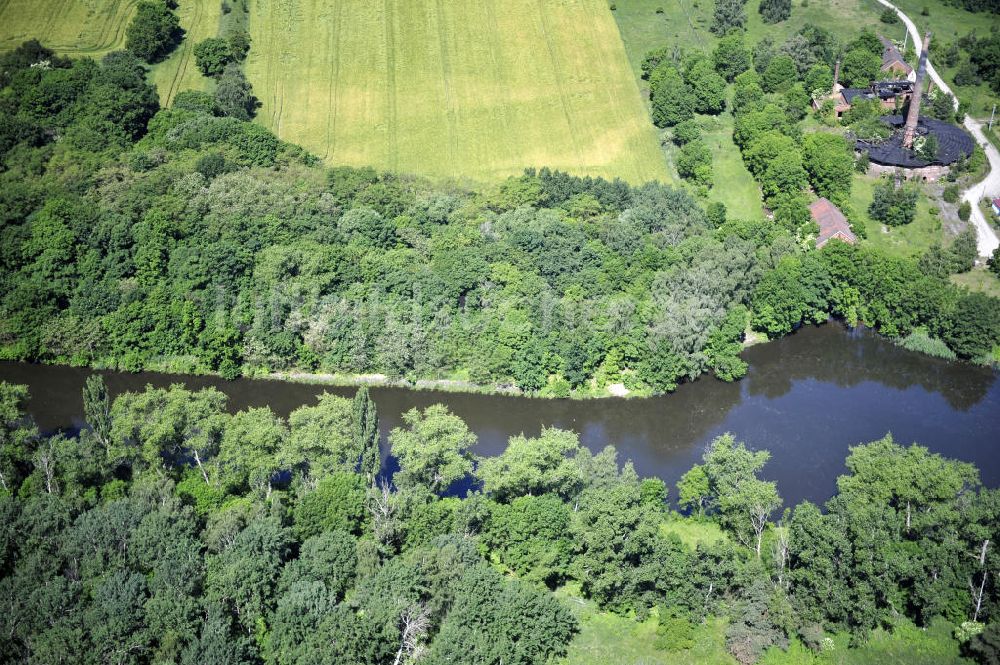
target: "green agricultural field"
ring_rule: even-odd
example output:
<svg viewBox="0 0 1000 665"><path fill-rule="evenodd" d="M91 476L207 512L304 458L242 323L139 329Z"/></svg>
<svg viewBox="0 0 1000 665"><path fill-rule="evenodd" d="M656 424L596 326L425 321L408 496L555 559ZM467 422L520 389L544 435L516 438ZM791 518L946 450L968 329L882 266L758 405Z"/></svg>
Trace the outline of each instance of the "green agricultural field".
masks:
<svg viewBox="0 0 1000 665"><path fill-rule="evenodd" d="M125 41L125 33L138 0L0 0L0 51L10 51L28 39L35 38L62 55L75 56L99 56L122 47Z"/></svg>
<svg viewBox="0 0 1000 665"><path fill-rule="evenodd" d="M33 37L62 55L100 57L106 53L124 47L126 30L139 0L0 0L0 51L12 49ZM186 34L181 44L166 60L151 67L149 79L158 88L162 104L168 105L179 91L187 89L206 90L212 84L196 68L193 55L194 44L208 37L215 36L219 31L221 8L220 0L179 0L176 11Z"/></svg>
<svg viewBox="0 0 1000 665"><path fill-rule="evenodd" d="M605 0L379 0L251 0L250 31L254 43L245 69L263 105L257 118L284 139L300 144L330 163L377 166L404 172L487 181L518 173L529 166L558 168L582 175L618 176L634 183L667 178L666 164L627 61L615 22Z"/></svg>
<svg viewBox="0 0 1000 665"><path fill-rule="evenodd" d="M177 93L183 90L208 90L213 83L211 79L204 77L198 69L193 54L194 46L200 41L218 35L221 12L221 3L217 0L179 0L177 11L182 27L185 31L185 38L173 53L164 61L152 67L149 77L150 82L157 86L160 96L161 104L165 106L170 104Z"/></svg>

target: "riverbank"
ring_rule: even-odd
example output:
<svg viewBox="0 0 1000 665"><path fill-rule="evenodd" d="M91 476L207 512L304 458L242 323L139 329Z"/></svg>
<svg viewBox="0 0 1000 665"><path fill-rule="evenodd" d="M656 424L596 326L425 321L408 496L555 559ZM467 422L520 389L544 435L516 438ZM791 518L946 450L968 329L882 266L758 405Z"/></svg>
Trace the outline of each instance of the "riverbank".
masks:
<svg viewBox="0 0 1000 665"><path fill-rule="evenodd" d="M476 455L499 455L512 435L538 436L543 427L557 427L578 432L581 442L596 454L609 444L616 445L620 462L631 459L641 477L658 476L671 484L701 459L706 444L720 434L731 431L754 448L772 450L768 479L780 481L786 500L824 502L835 490L835 478L851 445L882 437L890 430L900 443L919 441L937 452L976 462L988 482L1000 485L1000 456L995 455L996 424L1000 408L1000 378L995 371L966 363L949 362L909 351L864 328L848 330L840 325L805 326L796 333L748 348L741 357L750 365L746 378L730 384L707 377L680 385L674 393L657 397L617 399L549 399L512 395L371 386L371 396L378 408L383 443L394 427L403 426L402 414L440 403L465 421L477 437ZM227 412L267 408L284 420L299 407L315 405L317 397L325 392L351 399L356 388L298 381L239 378L230 382L215 376L102 371L110 396L180 384L189 390L214 389L225 395ZM42 432L83 426L82 388L93 370L63 366L0 362L0 380L29 386L29 411Z"/></svg>
<svg viewBox="0 0 1000 665"><path fill-rule="evenodd" d="M83 364L68 362L41 362L36 364L132 373L151 372L183 376L210 377L228 380L250 379L345 388L373 387L402 389L422 392L461 393L479 395L511 396L535 399L554 400L636 399L652 397L658 394L647 388L626 385L626 380L635 375L627 369L621 371L622 379L600 384L593 377L587 386L566 392L560 387L560 377L551 377L548 385L536 392L526 392L512 384L481 384L463 378L422 379L393 378L381 373L354 374L321 372L251 370L231 379L200 367L194 357L186 357L164 358L148 364L139 370L133 371L103 363ZM773 341L765 334L754 331L747 327L742 344L743 350ZM713 378L709 371L693 380Z"/></svg>
<svg viewBox="0 0 1000 665"><path fill-rule="evenodd" d="M231 378L200 368L192 357L164 358L133 371L101 363L88 364L52 361L33 363L42 366L61 367L128 374L156 373L170 376L200 378L231 382L246 380L321 386L350 389L364 386L427 393L462 394L486 396L514 397L542 401L591 401L640 400L655 397L659 394L644 386L637 386L630 380L635 374L627 369L621 371L616 380L600 383L593 377L587 386L573 390L559 377L550 377L549 383L538 392L526 392L512 384L482 384L461 378L421 379L393 378L381 373L354 374L293 371L275 372L264 369L252 370ZM750 349L769 346L801 333L802 329L811 329L830 326L850 332L855 330L868 331L889 343L926 356L941 359L939 353L928 353L924 349L905 345L896 340L884 337L875 330L862 326L852 328L839 319L831 318L826 322L815 325L805 325L789 335L772 339L763 333L756 332L748 328L742 341L743 355ZM678 386L699 382L707 382L723 384L740 382L742 378L732 382L723 381L708 371L692 380L682 381ZM991 362L979 363L948 359L950 364L996 368L1000 366L1000 348Z"/></svg>

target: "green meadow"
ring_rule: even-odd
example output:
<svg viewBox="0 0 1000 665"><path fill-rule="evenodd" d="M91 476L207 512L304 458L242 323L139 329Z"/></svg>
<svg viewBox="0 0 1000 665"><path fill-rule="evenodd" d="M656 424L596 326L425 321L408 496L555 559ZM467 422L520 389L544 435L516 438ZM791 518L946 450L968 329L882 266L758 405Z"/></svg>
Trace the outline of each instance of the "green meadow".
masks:
<svg viewBox="0 0 1000 665"><path fill-rule="evenodd" d="M158 89L162 105L169 106L177 92L185 90L197 90L208 91L213 84L212 80L202 75L195 62L194 47L200 41L218 35L221 13L221 3L217 0L179 0L177 10L185 37L182 42L166 60L153 66L150 72L150 80Z"/></svg>
<svg viewBox="0 0 1000 665"><path fill-rule="evenodd" d="M895 4L901 8L914 22L921 31L930 30L935 38L946 43L951 43L968 34L974 32L981 37L987 37L993 30L1000 30L1000 15L994 15L986 12L972 13L960 8L949 6L939 1L931 2L924 0L894 0ZM938 71L951 86L960 99L968 105L969 113L976 117L988 117L993 104L1000 102L997 94L985 83L975 86L957 86L954 82L954 77L960 67L945 67L935 62ZM928 15L922 15L923 8L927 9ZM898 24L897 30L902 31L902 24Z"/></svg>

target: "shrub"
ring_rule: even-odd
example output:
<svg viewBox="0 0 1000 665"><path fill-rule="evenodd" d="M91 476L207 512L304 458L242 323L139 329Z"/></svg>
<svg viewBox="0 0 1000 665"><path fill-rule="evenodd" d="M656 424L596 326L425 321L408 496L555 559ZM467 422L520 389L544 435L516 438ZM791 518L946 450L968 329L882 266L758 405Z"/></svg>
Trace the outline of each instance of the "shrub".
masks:
<svg viewBox="0 0 1000 665"><path fill-rule="evenodd" d="M204 517L217 510L225 497L225 493L220 489L205 482L200 472L195 469L189 469L182 480L176 484L175 491L184 501L192 505L197 514Z"/></svg>
<svg viewBox="0 0 1000 665"><path fill-rule="evenodd" d="M905 337L898 341L898 345L905 349L922 353L934 357L952 360L956 359L956 354L942 341L936 338L930 337L925 329L917 329Z"/></svg>
<svg viewBox="0 0 1000 665"><path fill-rule="evenodd" d="M939 147L937 137L931 134L923 138L919 144L915 146L915 151L920 158L929 162L933 162L937 159Z"/></svg>
<svg viewBox="0 0 1000 665"><path fill-rule="evenodd" d="M229 63L224 69L215 93L215 101L220 111L225 115L233 117L239 120L250 120L254 115L258 106L258 101L253 94L251 86L242 71L236 63Z"/></svg>
<svg viewBox="0 0 1000 665"><path fill-rule="evenodd" d="M214 113L216 106L213 96L205 92L191 90L187 90L178 93L174 98L171 108L180 109L202 113L210 115Z"/></svg>
<svg viewBox="0 0 1000 665"><path fill-rule="evenodd" d="M873 200L868 209L868 213L874 220L882 222L890 226L900 226L912 222L915 215L917 200L920 192L912 185L906 184L897 187L891 179L884 179L882 183L875 186Z"/></svg>
<svg viewBox="0 0 1000 665"><path fill-rule="evenodd" d="M967 201L963 201L958 210L958 214L959 218L963 221L969 221L971 214L971 204Z"/></svg>
<svg viewBox="0 0 1000 665"><path fill-rule="evenodd" d="M745 28L747 18L744 8L745 0L716 0L713 16L713 22L710 28L711 32L716 35L721 36L728 34L732 30L737 29L741 30Z"/></svg>
<svg viewBox="0 0 1000 665"><path fill-rule="evenodd" d="M868 169L870 165L870 158L868 152L862 152L855 161L855 171L859 173L867 173Z"/></svg>
<svg viewBox="0 0 1000 665"><path fill-rule="evenodd" d="M773 58L766 68L762 78L763 87L766 92L775 92L782 91L787 89L797 81L798 73L794 60L788 54L782 54Z"/></svg>
<svg viewBox="0 0 1000 665"><path fill-rule="evenodd" d="M690 180L699 185L710 186L712 181L711 152L702 140L695 140L684 145L681 149L676 161L677 170L681 177Z"/></svg>
<svg viewBox="0 0 1000 665"><path fill-rule="evenodd" d="M659 650L674 651L686 650L694 647L694 627L686 612L676 607L659 607L659 623L656 630L655 648Z"/></svg>
<svg viewBox="0 0 1000 665"><path fill-rule="evenodd" d="M959 196L959 189L957 185L950 185L945 188L943 192L942 197L945 202L952 203L957 203Z"/></svg>
<svg viewBox="0 0 1000 665"><path fill-rule="evenodd" d="M726 221L727 210L725 204L719 201L714 201L709 203L706 209L706 215L709 221L717 228L721 227Z"/></svg>
<svg viewBox="0 0 1000 665"><path fill-rule="evenodd" d="M220 153L214 152L201 157L196 164L195 170L203 175L207 180L211 180L227 171L227 165L224 155Z"/></svg>
<svg viewBox="0 0 1000 665"><path fill-rule="evenodd" d="M673 66L664 63L654 71L650 77L652 117L654 124L660 127L669 127L694 117L696 101L690 87L685 83L680 74Z"/></svg>
<svg viewBox="0 0 1000 665"><path fill-rule="evenodd" d="M844 84L853 87L863 87L867 85L878 77L881 65L881 57L864 48L859 47L853 49L846 54L842 61L841 77Z"/></svg>
<svg viewBox="0 0 1000 665"><path fill-rule="evenodd" d="M672 138L673 143L679 146L682 146L693 141L699 140L702 135L701 129L697 121L692 119L681 122L674 127Z"/></svg>
<svg viewBox="0 0 1000 665"><path fill-rule="evenodd" d="M301 540L335 529L359 534L366 515L365 506L366 492L363 478L359 474L347 473L335 473L320 480L315 489L303 495L299 500L293 510L295 535Z"/></svg>
<svg viewBox="0 0 1000 665"><path fill-rule="evenodd" d="M780 22L788 19L791 13L791 0L762 0L759 6L759 12L764 22L772 24Z"/></svg>

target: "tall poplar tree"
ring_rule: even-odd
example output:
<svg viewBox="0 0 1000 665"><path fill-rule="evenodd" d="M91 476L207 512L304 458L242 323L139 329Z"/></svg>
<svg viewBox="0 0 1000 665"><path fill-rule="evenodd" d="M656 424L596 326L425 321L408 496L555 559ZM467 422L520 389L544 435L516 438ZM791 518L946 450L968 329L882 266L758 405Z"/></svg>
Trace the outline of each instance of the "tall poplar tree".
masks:
<svg viewBox="0 0 1000 665"><path fill-rule="evenodd" d="M371 398L367 386L362 386L355 395L353 406L356 446L360 450L359 471L367 478L369 482L373 482L381 467L381 461L379 445L379 423L376 403Z"/></svg>

